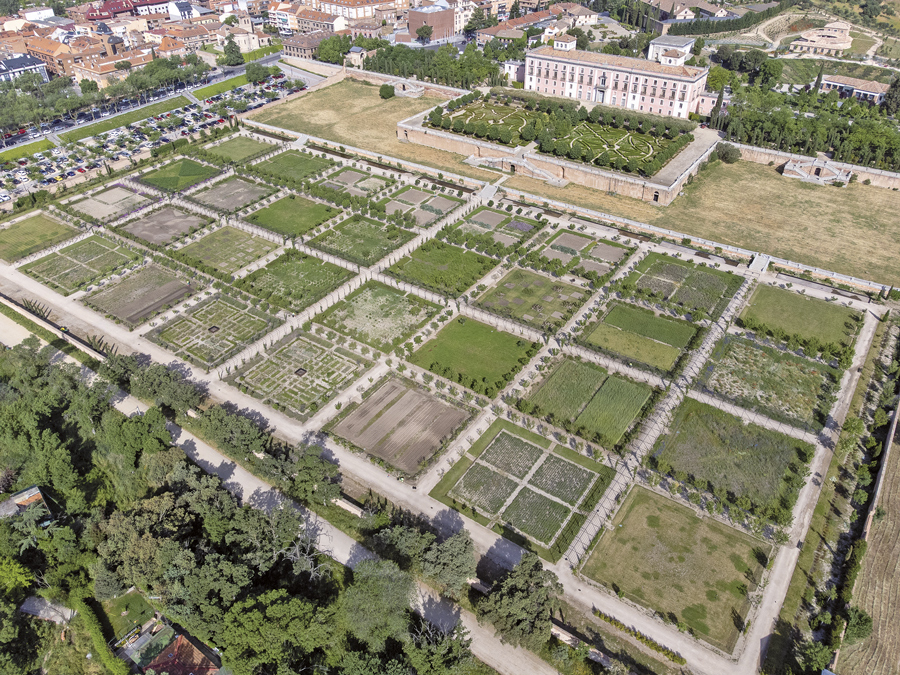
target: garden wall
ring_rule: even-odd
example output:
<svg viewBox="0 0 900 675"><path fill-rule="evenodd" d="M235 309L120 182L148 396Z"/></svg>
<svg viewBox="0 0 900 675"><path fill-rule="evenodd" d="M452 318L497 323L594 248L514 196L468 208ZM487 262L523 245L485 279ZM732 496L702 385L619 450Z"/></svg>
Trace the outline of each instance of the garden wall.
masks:
<svg viewBox="0 0 900 675"><path fill-rule="evenodd" d="M370 71L347 68L344 72L346 77L379 85L386 83L401 87L405 85L413 89L423 88L426 96L447 97L455 98L470 93L469 90L461 89L418 80L409 79L387 74Z"/></svg>
<svg viewBox="0 0 900 675"><path fill-rule="evenodd" d="M845 169L856 175L858 181L870 180L872 186L890 189L900 189L900 174L871 168L839 162L833 162L829 159L829 163L841 169ZM767 165L772 161L777 166L781 166L791 160L807 161L814 158L803 155L735 143L732 143L742 152L742 159L753 162Z"/></svg>

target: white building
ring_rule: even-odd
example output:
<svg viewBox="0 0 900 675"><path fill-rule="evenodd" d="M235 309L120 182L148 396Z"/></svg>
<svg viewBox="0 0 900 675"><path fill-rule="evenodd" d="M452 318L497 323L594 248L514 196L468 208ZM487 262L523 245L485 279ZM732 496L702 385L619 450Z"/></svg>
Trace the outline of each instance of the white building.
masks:
<svg viewBox="0 0 900 675"><path fill-rule="evenodd" d="M682 53L685 55L684 59L690 58L691 52L695 44L695 38L686 37L670 36L666 35L655 39L649 43L648 54L648 60L669 64L669 62L663 60L665 53L674 51ZM664 58L671 58L675 55L670 55Z"/></svg>

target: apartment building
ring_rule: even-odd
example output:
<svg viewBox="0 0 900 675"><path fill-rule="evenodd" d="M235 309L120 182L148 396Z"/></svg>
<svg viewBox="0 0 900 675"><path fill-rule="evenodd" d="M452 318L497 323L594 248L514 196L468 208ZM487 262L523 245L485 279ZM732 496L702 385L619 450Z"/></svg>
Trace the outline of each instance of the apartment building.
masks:
<svg viewBox="0 0 900 675"><path fill-rule="evenodd" d="M668 65L640 59L576 50L574 36L563 35L555 38L552 44L526 53L525 89L552 96L571 98L587 104L596 103L658 115L687 118L689 113L697 111L699 100L705 89L708 68Z"/></svg>
<svg viewBox="0 0 900 675"><path fill-rule="evenodd" d="M341 16L351 21L357 21L367 19L374 19L376 9L402 11L408 9L410 5L409 0L309 0L308 5L313 9L328 14Z"/></svg>
<svg viewBox="0 0 900 675"><path fill-rule="evenodd" d="M72 67L72 76L79 82L85 79L95 82L102 90L114 81L127 78L128 72L118 69L116 64L126 61L131 64L130 72L142 68L153 60L152 50L123 52L114 56L86 59Z"/></svg>

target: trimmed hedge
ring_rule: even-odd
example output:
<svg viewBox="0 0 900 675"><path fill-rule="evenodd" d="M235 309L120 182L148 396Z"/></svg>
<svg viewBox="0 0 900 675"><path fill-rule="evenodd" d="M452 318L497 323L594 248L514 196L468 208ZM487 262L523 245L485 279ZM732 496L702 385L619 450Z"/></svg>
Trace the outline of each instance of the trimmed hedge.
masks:
<svg viewBox="0 0 900 675"><path fill-rule="evenodd" d="M649 648L663 655L670 660L680 665L686 664L686 659L676 652L662 645L651 638L631 627L599 610L595 610L595 615L620 630L630 635Z"/></svg>
<svg viewBox="0 0 900 675"><path fill-rule="evenodd" d="M99 657L104 667L113 675L130 675L131 669L125 662L117 658L108 645L99 620L92 608L81 598L72 597L71 602L72 608L80 614L93 642L94 653Z"/></svg>

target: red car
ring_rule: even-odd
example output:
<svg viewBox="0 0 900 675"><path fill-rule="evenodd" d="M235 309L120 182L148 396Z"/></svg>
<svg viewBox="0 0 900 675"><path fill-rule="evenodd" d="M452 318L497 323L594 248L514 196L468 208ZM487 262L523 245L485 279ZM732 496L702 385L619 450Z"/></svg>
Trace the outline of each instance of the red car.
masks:
<svg viewBox="0 0 900 675"><path fill-rule="evenodd" d="M27 133L27 130L25 129L20 129L17 131L17 135L22 135Z"/></svg>

